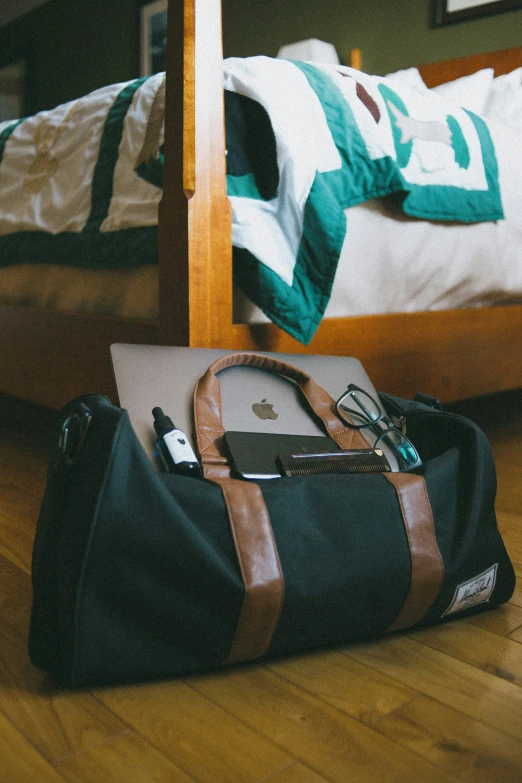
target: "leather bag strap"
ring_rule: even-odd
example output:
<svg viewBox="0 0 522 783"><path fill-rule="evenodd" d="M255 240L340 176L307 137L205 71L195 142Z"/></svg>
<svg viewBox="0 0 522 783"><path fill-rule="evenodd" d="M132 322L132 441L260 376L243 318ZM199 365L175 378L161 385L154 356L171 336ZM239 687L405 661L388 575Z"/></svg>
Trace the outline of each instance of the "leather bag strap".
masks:
<svg viewBox="0 0 522 783"><path fill-rule="evenodd" d="M227 368L235 366L250 366L280 375L296 383L308 404L311 412L321 421L326 432L342 449L359 448L368 448L368 444L358 431L345 426L335 412L335 401L305 372L288 363L261 354L249 353L235 353L223 357L214 362L197 384L194 393L194 407L195 433L204 477L210 479L230 478L231 474L230 467L222 443L223 436L225 432L222 422L221 389L217 373Z"/></svg>
<svg viewBox="0 0 522 783"><path fill-rule="evenodd" d="M424 478L416 474L402 473L384 473L385 478L395 487L407 536L411 557L411 581L409 593L401 610L393 623L386 631L393 631L408 628L419 622L426 614L438 595L444 579L444 566L435 535L434 521Z"/></svg>
<svg viewBox="0 0 522 783"><path fill-rule="evenodd" d="M194 408L196 436L204 477L216 483L221 487L228 513L245 591L242 608L231 649L224 664L255 659L267 651L278 621L284 598L284 579L267 508L258 484L232 479L227 459L222 450L222 439L225 431L222 424L221 393L217 373L229 367L245 365L274 372L297 383L312 412L322 421L326 431L341 448L367 447L367 443L358 432L345 426L335 414L335 402L308 374L289 364L260 354L238 353L223 357L212 364L196 386L194 394ZM411 554L411 586L404 605L388 631L411 627L423 618L435 600L442 585L444 573L442 560L435 537L433 517L424 479L415 474L385 473L385 477L396 490Z"/></svg>
<svg viewBox="0 0 522 783"><path fill-rule="evenodd" d="M284 581L278 553L267 509L258 484L238 480L215 480L221 487L227 508L244 587L245 594L237 628L229 654L225 660L226 664L255 659L264 654L269 646L282 608L284 592Z"/></svg>
<svg viewBox="0 0 522 783"><path fill-rule="evenodd" d="M339 446L346 449L359 445L366 449L367 443L358 432L345 426L335 413L335 402L308 374L289 364L263 355L251 353L237 353L223 357L212 364L196 386L194 394L194 413L196 438L204 477L220 485L227 509L245 591L243 603L231 649L224 663L229 663L255 659L264 654L269 646L280 615L284 593L284 579L268 512L259 486L253 483L232 479L229 465L221 443L225 432L222 422L221 387L216 375L220 371L233 366L249 366L275 373L295 382L300 389L311 411L321 420L326 431Z"/></svg>

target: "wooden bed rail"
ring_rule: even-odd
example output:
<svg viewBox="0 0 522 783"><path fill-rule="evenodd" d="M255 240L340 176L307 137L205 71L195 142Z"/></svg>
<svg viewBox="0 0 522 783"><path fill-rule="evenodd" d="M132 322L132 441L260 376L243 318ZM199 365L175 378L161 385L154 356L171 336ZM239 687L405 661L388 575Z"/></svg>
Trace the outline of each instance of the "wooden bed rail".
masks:
<svg viewBox="0 0 522 783"><path fill-rule="evenodd" d="M430 88L446 82L472 74L481 69L494 66L495 76L508 73L520 66L522 59L522 46L493 52L483 53L417 66L425 84Z"/></svg>
<svg viewBox="0 0 522 783"><path fill-rule="evenodd" d="M226 193L226 183L221 16L221 0L170 0L168 8L164 192L159 211L160 334L162 343L208 347L222 342L223 332L232 321L232 269L231 208Z"/></svg>

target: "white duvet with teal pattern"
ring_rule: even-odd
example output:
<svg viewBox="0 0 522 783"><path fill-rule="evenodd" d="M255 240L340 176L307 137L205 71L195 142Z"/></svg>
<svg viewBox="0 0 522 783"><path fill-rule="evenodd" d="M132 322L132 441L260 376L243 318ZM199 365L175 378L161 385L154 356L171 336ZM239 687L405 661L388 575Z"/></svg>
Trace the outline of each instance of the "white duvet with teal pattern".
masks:
<svg viewBox="0 0 522 783"><path fill-rule="evenodd" d="M266 111L274 143L275 189L267 194L251 172L229 174L226 181L233 212L234 278L242 289L272 320L305 344L310 341L326 309L347 230L346 208L380 196L395 198L407 216L439 221L494 221L503 217L495 152L486 123L471 113L445 103L439 96L406 90L384 79L349 69L256 57L225 60L225 90L250 98ZM53 110L0 126L0 265L29 262L112 268L157 262L157 210L162 191L163 147L164 73L105 88ZM258 143L255 127L249 145L255 150Z"/></svg>
<svg viewBox="0 0 522 783"><path fill-rule="evenodd" d="M477 115L444 102L439 96L399 88L382 78L367 75L352 69L257 57L245 60L233 59L226 61L225 86L262 104L268 112L276 141L279 177L277 196L268 201L261 200L250 179L229 178L228 190L233 206L234 277L242 289L273 320L302 342L309 343L326 309L345 235L348 228L344 209L379 196L394 196L408 216L430 220L471 222L497 220L503 217L495 152L486 123Z"/></svg>

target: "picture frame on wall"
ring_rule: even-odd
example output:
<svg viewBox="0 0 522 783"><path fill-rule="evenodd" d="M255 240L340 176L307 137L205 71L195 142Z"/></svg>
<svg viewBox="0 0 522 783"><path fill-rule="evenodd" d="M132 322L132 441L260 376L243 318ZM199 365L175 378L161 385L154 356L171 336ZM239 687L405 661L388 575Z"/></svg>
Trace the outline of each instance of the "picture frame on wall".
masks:
<svg viewBox="0 0 522 783"><path fill-rule="evenodd" d="M140 76L147 76L165 70L166 43L167 33L167 0L156 0L141 5L140 14Z"/></svg>
<svg viewBox="0 0 522 783"><path fill-rule="evenodd" d="M435 16L434 21L435 25L443 25L461 21L466 21L489 15L522 8L522 0L434 0L435 4Z"/></svg>

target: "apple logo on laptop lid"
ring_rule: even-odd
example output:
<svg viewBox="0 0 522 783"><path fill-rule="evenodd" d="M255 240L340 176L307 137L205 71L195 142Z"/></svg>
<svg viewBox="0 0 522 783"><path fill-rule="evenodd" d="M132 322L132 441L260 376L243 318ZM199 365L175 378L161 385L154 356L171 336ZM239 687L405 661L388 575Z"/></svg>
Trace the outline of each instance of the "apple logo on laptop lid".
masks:
<svg viewBox="0 0 522 783"><path fill-rule="evenodd" d="M266 397L259 402L253 404L252 409L254 413L259 419L264 420L270 419L274 420L277 419L279 414L273 410L273 404L267 402Z"/></svg>

